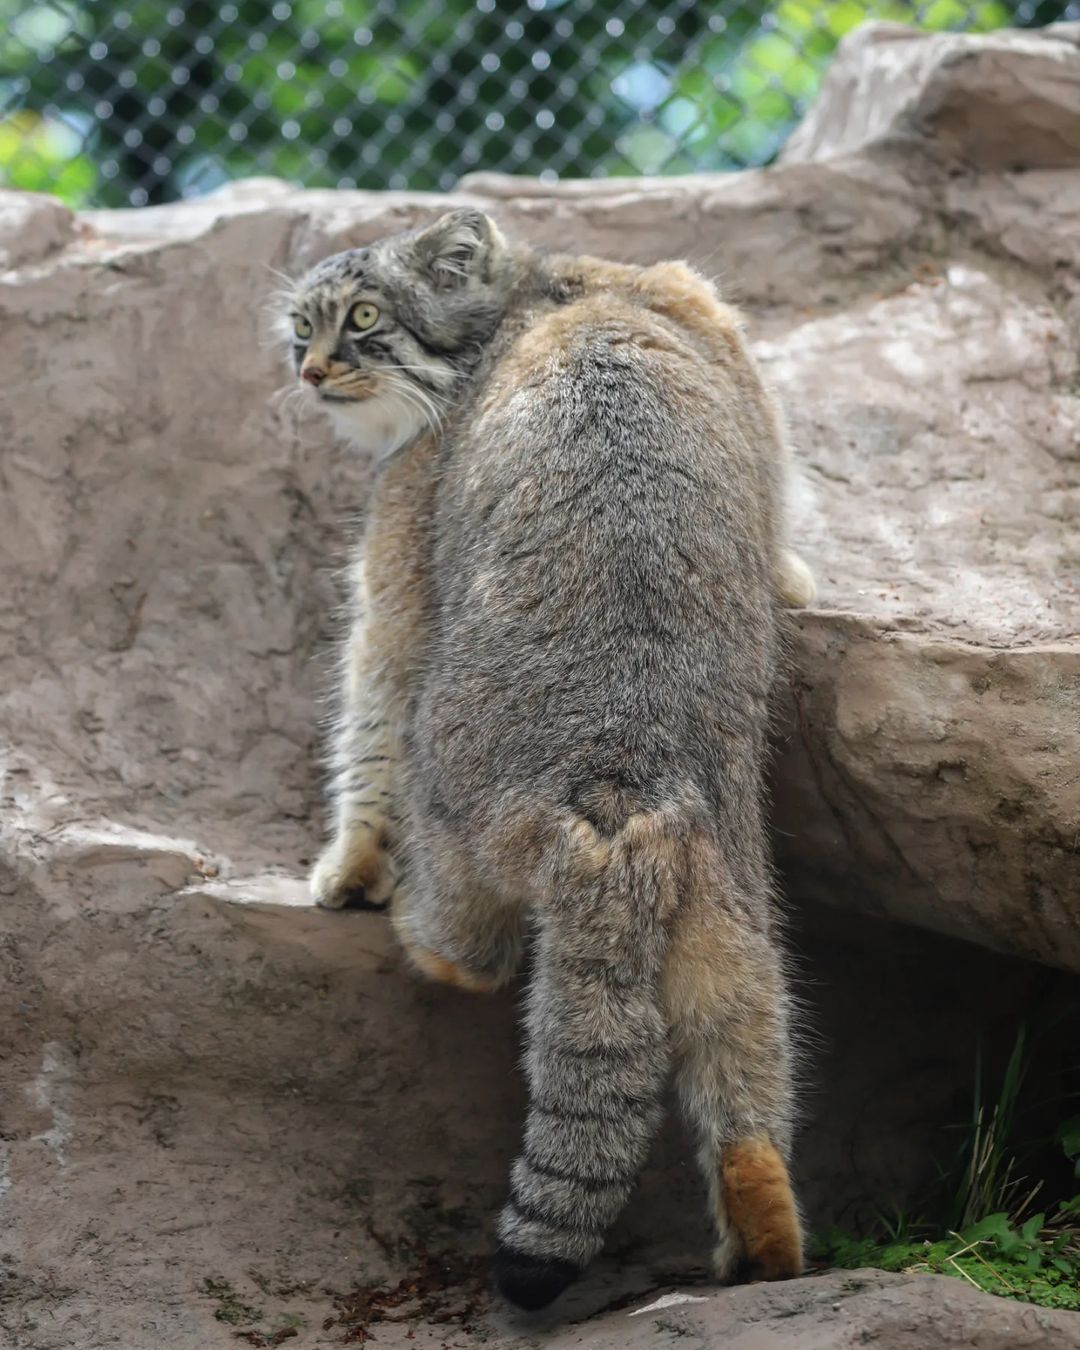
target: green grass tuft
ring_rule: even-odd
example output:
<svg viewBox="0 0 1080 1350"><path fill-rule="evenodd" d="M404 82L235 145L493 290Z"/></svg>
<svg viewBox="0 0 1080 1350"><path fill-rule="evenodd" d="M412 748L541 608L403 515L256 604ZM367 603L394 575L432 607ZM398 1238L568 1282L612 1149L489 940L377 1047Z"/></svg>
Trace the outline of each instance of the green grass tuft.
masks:
<svg viewBox="0 0 1080 1350"><path fill-rule="evenodd" d="M897 1273L932 1273L961 1278L987 1293L1047 1307L1080 1311L1080 1251L1056 1250L1058 1239L1027 1241L1008 1225L1007 1217L998 1213L975 1225L971 1231L932 1242L928 1240L881 1244L869 1239L860 1240L835 1230L816 1242L814 1258L840 1269L874 1268Z"/></svg>
<svg viewBox="0 0 1080 1350"><path fill-rule="evenodd" d="M1044 1184L1031 1184L1019 1174L1016 1126L1026 1072L1026 1029L1021 1026L993 1104L986 1101L981 1051L976 1058L973 1110L956 1163L942 1174L947 1193L938 1222L913 1221L901 1211L879 1212L874 1235L859 1238L835 1228L815 1241L812 1253L817 1260L840 1269L875 1268L893 1272L932 1273L957 1277L988 1293L1047 1307L1080 1311L1080 1117L1068 1119L1056 1130L1055 1139L1072 1165L1076 1194L1062 1196L1038 1213L1030 1212Z"/></svg>

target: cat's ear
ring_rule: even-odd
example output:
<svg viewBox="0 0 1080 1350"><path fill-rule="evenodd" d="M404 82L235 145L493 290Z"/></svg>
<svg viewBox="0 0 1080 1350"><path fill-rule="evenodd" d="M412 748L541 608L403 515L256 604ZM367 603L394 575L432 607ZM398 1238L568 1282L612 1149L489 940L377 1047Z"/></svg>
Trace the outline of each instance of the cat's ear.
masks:
<svg viewBox="0 0 1080 1350"><path fill-rule="evenodd" d="M505 244L493 221L481 211L470 208L461 208L447 213L414 236L413 246L418 263L437 289L448 290L464 286L473 278L486 278L493 257Z"/></svg>

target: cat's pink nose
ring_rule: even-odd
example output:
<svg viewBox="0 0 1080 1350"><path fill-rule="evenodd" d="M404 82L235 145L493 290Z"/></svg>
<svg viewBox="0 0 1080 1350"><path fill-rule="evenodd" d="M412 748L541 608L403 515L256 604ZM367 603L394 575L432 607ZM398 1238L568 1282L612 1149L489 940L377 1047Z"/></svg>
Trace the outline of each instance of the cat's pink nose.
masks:
<svg viewBox="0 0 1080 1350"><path fill-rule="evenodd" d="M316 386L320 385L326 377L326 371L318 366L310 365L303 368L301 372L302 379Z"/></svg>

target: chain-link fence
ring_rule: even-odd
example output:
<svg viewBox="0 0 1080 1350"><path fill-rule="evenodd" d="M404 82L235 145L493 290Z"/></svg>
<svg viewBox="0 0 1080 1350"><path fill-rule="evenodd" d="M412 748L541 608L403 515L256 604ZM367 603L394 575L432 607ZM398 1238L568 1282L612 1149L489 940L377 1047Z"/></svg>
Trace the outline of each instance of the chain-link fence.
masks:
<svg viewBox="0 0 1080 1350"><path fill-rule="evenodd" d="M672 173L727 169L768 162L812 99L839 37L868 18L884 18L930 28L978 31L1080 18L1080 0L774 0L770 2L663 0L174 0L0 0L0 184L57 193L74 204L136 205L203 193L232 178L266 172L311 186L449 188L464 173L481 167L553 177Z"/></svg>

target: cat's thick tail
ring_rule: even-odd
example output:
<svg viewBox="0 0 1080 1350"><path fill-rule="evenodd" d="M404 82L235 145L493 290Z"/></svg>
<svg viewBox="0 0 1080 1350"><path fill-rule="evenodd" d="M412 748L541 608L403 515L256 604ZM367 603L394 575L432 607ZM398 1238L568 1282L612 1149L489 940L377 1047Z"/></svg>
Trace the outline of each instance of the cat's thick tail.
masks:
<svg viewBox="0 0 1080 1350"><path fill-rule="evenodd" d="M500 1218L496 1278L503 1295L522 1308L537 1309L556 1299L600 1249L605 1233L626 1203L660 1119L659 1099L668 1069L667 1023L660 1002L660 984L683 873L686 844L672 815L658 811L632 815L612 838L603 838L581 817L568 822L546 870L537 917L539 929L527 1017L530 1102L524 1146L513 1167L510 1198Z"/></svg>

